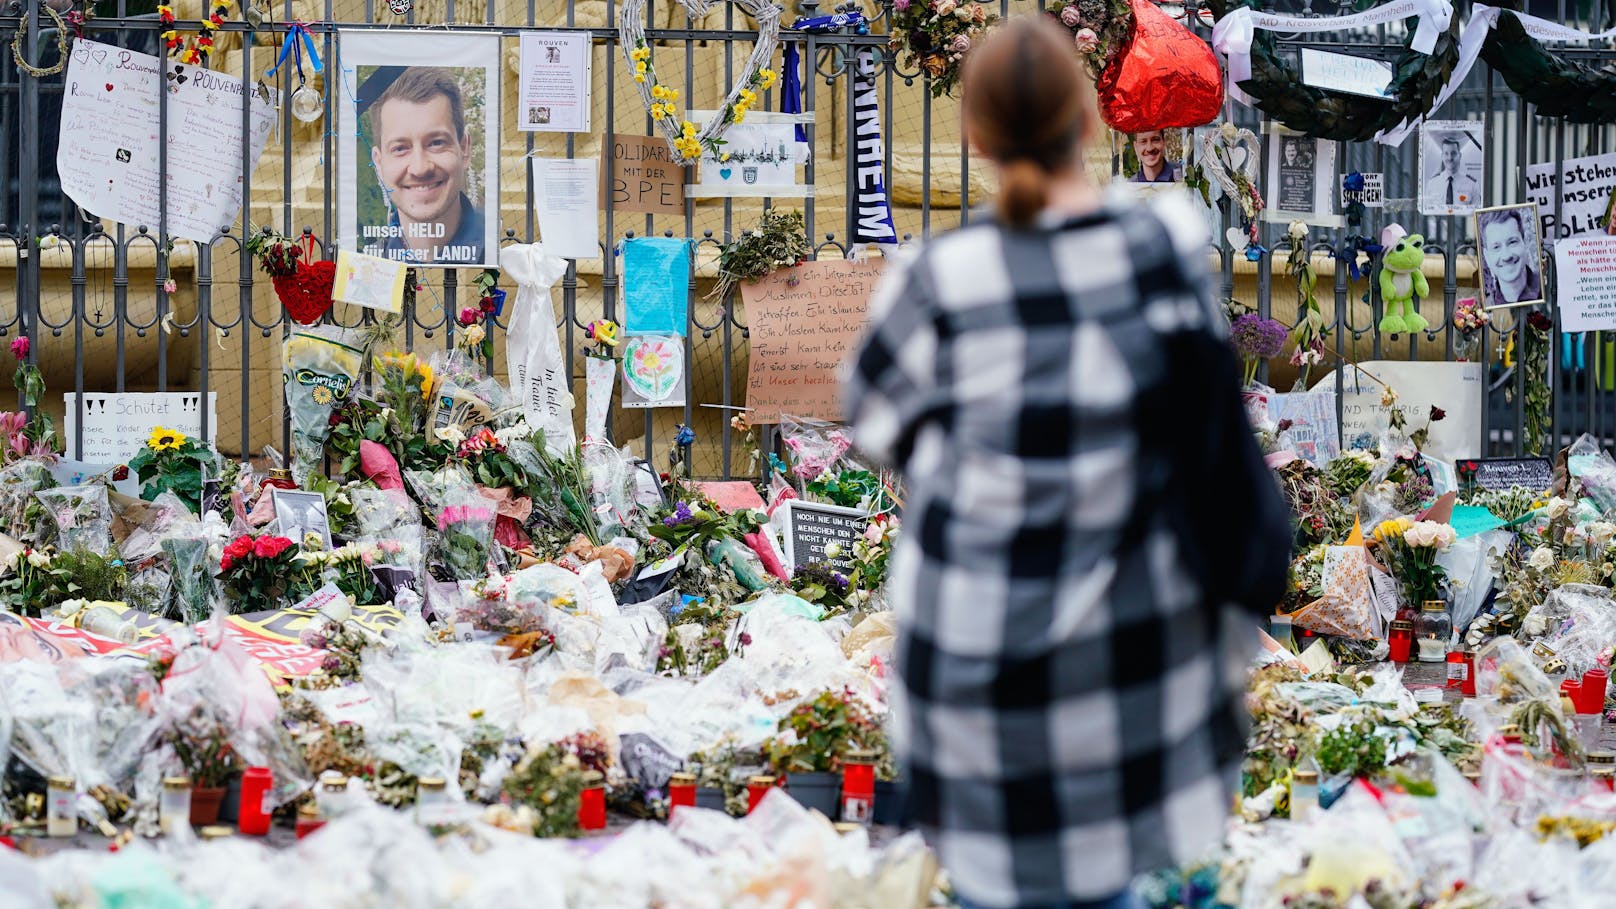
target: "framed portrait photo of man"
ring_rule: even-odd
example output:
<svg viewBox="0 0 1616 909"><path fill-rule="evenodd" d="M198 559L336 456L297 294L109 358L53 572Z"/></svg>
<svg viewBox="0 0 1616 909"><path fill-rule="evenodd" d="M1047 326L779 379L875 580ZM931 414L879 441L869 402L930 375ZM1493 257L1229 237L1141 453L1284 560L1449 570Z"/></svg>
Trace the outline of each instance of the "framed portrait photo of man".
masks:
<svg viewBox="0 0 1616 909"><path fill-rule="evenodd" d="M1523 203L1514 205L1480 209L1474 213L1475 226L1480 269L1479 273L1484 305L1489 308L1540 303L1545 300L1542 248L1536 203Z"/></svg>
<svg viewBox="0 0 1616 909"><path fill-rule="evenodd" d="M496 266L498 254L498 192L500 129L500 37L495 34L340 30L337 161L341 248L419 267Z"/></svg>
<svg viewBox="0 0 1616 909"><path fill-rule="evenodd" d="M318 492L277 489L273 492L273 502L280 535L288 538L298 545L302 545L306 536L312 532L320 538L322 550L330 550L333 546L325 498Z"/></svg>

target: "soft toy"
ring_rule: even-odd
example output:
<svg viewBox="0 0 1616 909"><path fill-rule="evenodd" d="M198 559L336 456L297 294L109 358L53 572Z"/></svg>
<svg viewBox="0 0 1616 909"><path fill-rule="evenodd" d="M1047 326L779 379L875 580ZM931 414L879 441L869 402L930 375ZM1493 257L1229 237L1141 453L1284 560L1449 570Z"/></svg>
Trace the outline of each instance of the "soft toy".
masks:
<svg viewBox="0 0 1616 909"><path fill-rule="evenodd" d="M1386 314L1379 324L1379 330L1385 334L1414 333L1429 328L1429 321L1418 312L1418 304L1429 292L1429 286L1422 270L1425 255L1422 235L1408 235L1399 225L1390 225L1383 232L1382 239L1385 250L1379 280L1379 284Z"/></svg>

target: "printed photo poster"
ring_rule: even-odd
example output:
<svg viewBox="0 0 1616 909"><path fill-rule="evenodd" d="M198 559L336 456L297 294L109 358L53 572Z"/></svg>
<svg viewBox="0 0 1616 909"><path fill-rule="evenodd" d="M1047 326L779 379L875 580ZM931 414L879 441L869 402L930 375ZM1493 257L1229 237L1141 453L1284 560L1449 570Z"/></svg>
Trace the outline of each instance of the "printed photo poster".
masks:
<svg viewBox="0 0 1616 909"><path fill-rule="evenodd" d="M1480 260L1480 276L1484 306L1495 307L1539 303L1544 300L1542 247L1535 203L1480 209L1475 214L1475 227Z"/></svg>
<svg viewBox="0 0 1616 909"><path fill-rule="evenodd" d="M56 163L63 191L79 207L109 221L146 227L207 245L240 216L243 189L276 121L277 92L244 86L240 78L80 38L72 45L65 77ZM159 169L162 104L167 103L166 172ZM248 172L241 173L242 147L247 147ZM243 107L247 112L247 132L243 128Z"/></svg>
<svg viewBox="0 0 1616 909"><path fill-rule="evenodd" d="M623 341L622 361L623 383L622 405L626 408L683 407L686 401L686 372L685 339L677 335L631 335Z"/></svg>
<svg viewBox="0 0 1616 909"><path fill-rule="evenodd" d="M1316 466L1322 467L1340 454L1339 428L1334 390L1332 386L1328 389L1304 393L1282 393L1267 396L1267 420L1277 425L1283 420L1289 420L1291 425L1286 431L1284 447Z"/></svg>
<svg viewBox="0 0 1616 909"><path fill-rule="evenodd" d="M340 247L418 267L471 266L497 267L500 80L500 37L496 34L451 34L446 32L341 30L339 36L338 137L339 216Z"/></svg>
<svg viewBox="0 0 1616 909"><path fill-rule="evenodd" d="M1419 212L1426 215L1470 215L1482 205L1483 141L1484 124L1480 121L1430 120L1421 126Z"/></svg>
<svg viewBox="0 0 1616 909"><path fill-rule="evenodd" d="M590 128L590 105L591 67L590 38L588 34L545 31L525 31L520 34L520 76L519 81L518 130L530 132L588 132Z"/></svg>
<svg viewBox="0 0 1616 909"><path fill-rule="evenodd" d="M1616 153L1563 160L1558 177L1553 162L1528 166L1525 171L1526 197L1537 204L1541 235L1552 248L1556 240L1601 233L1607 230L1606 215L1612 193L1616 188Z"/></svg>
<svg viewBox="0 0 1616 909"><path fill-rule="evenodd" d="M798 181L798 166L807 160L807 145L796 141L796 127L802 120L801 115L753 111L748 114L743 123L733 125L725 132L719 150L705 149L699 164L696 183L686 188L686 195L695 198L733 197L806 197L812 195L812 189ZM691 122L700 123L716 115L713 111L692 110L685 115Z"/></svg>
<svg viewBox="0 0 1616 909"><path fill-rule="evenodd" d="M1262 187L1267 205L1264 214L1266 220L1283 223L1298 220L1321 226L1338 226L1340 218L1333 212L1340 192L1336 170L1337 142L1300 135L1274 125L1268 144L1267 185Z"/></svg>

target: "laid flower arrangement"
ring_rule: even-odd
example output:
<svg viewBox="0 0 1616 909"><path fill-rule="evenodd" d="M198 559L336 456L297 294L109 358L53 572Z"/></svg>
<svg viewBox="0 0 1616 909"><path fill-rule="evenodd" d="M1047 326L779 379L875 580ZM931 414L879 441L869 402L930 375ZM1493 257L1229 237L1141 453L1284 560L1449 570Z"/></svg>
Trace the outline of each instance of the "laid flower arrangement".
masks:
<svg viewBox="0 0 1616 909"><path fill-rule="evenodd" d="M235 538L224 548L219 567L219 579L233 613L240 614L276 609L285 604L287 588L298 569L298 547L290 538L267 535L256 538L244 534Z"/></svg>
<svg viewBox="0 0 1616 909"><path fill-rule="evenodd" d="M1133 29L1133 15L1126 0L1063 0L1050 6L1048 12L1066 28L1072 31L1075 47L1082 56L1091 76L1097 81L1127 48Z"/></svg>
<svg viewBox="0 0 1616 909"><path fill-rule="evenodd" d="M208 477L217 478L221 471L219 459L211 446L204 445L177 430L156 426L135 458L129 461L128 467L135 472L141 484L141 498L150 501L165 493L171 493L179 497L194 513L201 510L203 480Z"/></svg>
<svg viewBox="0 0 1616 909"><path fill-rule="evenodd" d="M1433 521L1416 521L1406 516L1386 521L1375 528L1372 534L1371 550L1385 565L1398 584L1405 604L1416 610L1426 601L1443 599L1443 588L1447 578L1446 573L1436 562L1436 556L1455 542L1455 533L1450 525Z"/></svg>
<svg viewBox="0 0 1616 909"><path fill-rule="evenodd" d="M778 722L778 736L766 742L764 750L773 769L779 774L839 771L848 756L858 751L878 752L886 750L885 734L881 723L872 709L850 689L823 691L811 700L802 701Z"/></svg>

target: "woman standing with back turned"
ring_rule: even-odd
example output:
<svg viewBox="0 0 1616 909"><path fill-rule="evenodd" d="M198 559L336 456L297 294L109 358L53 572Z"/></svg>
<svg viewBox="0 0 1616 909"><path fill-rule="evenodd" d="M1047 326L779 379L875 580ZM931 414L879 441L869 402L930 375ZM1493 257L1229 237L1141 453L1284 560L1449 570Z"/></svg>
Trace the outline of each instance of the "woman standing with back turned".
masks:
<svg viewBox="0 0 1616 909"><path fill-rule="evenodd" d="M900 622L895 697L912 810L968 907L1127 907L1134 874L1194 857L1217 839L1228 804L1226 787L1242 747L1233 690L1218 655L1223 607L1236 604L1264 614L1282 595L1291 540L1287 512L1256 448L1239 399L1237 367L1204 281L1204 219L1187 205L1164 220L1141 206L1113 207L1084 175L1082 149L1098 131L1093 89L1066 32L1039 16L1000 26L965 62L963 112L971 145L998 169L997 218L936 238L903 268L892 268L872 304L872 323L848 376L845 401L857 444L870 456L902 469L909 485L907 515L888 589Z"/></svg>

